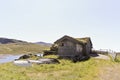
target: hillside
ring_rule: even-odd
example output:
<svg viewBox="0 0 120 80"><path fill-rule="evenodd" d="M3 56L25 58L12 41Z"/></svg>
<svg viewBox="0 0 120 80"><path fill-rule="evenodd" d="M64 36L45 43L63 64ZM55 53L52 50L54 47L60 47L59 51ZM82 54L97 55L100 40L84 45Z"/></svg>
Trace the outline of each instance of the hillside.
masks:
<svg viewBox="0 0 120 80"><path fill-rule="evenodd" d="M30 53L40 53L44 50L49 48L49 46L41 45L36 44L27 42L25 41L13 39L4 38L0 38L0 54L17 54Z"/></svg>
<svg viewBox="0 0 120 80"><path fill-rule="evenodd" d="M35 44L37 44L47 46L51 46L52 44L52 43L40 42L35 42Z"/></svg>
<svg viewBox="0 0 120 80"><path fill-rule="evenodd" d="M4 44L13 43L26 43L28 42L20 40L12 39L4 38L0 38L0 44Z"/></svg>
<svg viewBox="0 0 120 80"><path fill-rule="evenodd" d="M0 44L0 54L17 54L30 53L40 53L44 50L50 48L47 46L39 45L31 43L12 43L10 44Z"/></svg>

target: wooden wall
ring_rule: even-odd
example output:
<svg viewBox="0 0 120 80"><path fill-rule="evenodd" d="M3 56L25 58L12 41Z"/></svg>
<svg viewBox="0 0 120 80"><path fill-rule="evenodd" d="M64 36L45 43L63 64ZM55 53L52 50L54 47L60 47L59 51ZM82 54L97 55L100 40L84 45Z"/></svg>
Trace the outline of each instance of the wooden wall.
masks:
<svg viewBox="0 0 120 80"><path fill-rule="evenodd" d="M79 44L74 43L68 40L65 40L59 43L58 51L58 55L63 56L70 56L81 55L82 54L82 50L83 50L82 46Z"/></svg>

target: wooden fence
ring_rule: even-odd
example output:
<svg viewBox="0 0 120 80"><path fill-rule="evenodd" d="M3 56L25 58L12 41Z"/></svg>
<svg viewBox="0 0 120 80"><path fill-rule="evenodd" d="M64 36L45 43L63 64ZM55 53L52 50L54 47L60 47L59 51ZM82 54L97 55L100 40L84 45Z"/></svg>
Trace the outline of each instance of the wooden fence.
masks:
<svg viewBox="0 0 120 80"><path fill-rule="evenodd" d="M115 60L119 55L120 57L120 54L119 54L116 52L110 49L102 49L98 50L93 50L100 54L108 55L113 59L111 60Z"/></svg>

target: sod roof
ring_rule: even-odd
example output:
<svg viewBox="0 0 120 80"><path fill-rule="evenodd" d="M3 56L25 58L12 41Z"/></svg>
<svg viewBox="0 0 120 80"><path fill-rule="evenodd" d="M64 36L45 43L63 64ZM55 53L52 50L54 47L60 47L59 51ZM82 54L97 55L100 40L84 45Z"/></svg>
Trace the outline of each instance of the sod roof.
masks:
<svg viewBox="0 0 120 80"><path fill-rule="evenodd" d="M64 36L53 43L58 43L66 39L71 41L75 43L78 43L84 45L90 41L91 46L92 44L90 37L80 38L75 38L68 36L64 35L66 36Z"/></svg>

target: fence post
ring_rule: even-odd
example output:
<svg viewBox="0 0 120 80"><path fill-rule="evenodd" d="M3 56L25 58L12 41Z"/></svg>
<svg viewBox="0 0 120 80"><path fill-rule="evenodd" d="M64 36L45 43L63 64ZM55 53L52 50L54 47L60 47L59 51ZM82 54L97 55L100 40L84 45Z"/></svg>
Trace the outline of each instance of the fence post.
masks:
<svg viewBox="0 0 120 80"><path fill-rule="evenodd" d="M116 61L117 58L117 54L116 52L115 59Z"/></svg>

